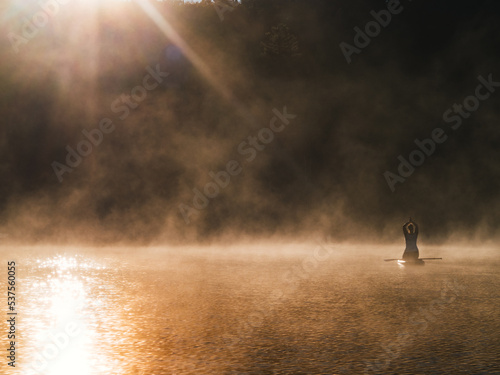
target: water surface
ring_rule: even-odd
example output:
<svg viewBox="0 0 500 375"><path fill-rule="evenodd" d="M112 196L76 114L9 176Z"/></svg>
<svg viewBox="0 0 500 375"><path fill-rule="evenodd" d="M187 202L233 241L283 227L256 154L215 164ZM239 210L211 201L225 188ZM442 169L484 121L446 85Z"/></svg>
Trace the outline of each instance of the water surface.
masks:
<svg viewBox="0 0 500 375"><path fill-rule="evenodd" d="M40 247L15 248L2 248L2 259L15 259L18 265L18 368L5 370L7 374L83 375L248 374L500 374L499 258L492 249L428 248L423 256L444 256L444 261L428 263L423 267L406 268L381 260L386 257L397 257L401 251L398 247L299 244L295 245L261 245L210 247L98 248ZM6 273L3 269L0 287L5 288Z"/></svg>

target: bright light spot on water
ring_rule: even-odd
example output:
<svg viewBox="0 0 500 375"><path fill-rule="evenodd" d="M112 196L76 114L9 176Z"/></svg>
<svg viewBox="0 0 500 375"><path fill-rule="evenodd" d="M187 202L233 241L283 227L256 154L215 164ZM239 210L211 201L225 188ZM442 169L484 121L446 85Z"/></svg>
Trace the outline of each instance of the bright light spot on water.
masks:
<svg viewBox="0 0 500 375"><path fill-rule="evenodd" d="M34 297L41 307L26 319L32 324L35 353L33 359L29 365L29 369L48 375L92 375L91 361L92 335L87 326L88 318L85 314L85 309L89 303L89 290L81 279L81 273L93 269L101 269L92 263L81 261L78 257L56 256L48 259L36 261L38 270L51 272L46 277L46 281L39 281L32 284Z"/></svg>

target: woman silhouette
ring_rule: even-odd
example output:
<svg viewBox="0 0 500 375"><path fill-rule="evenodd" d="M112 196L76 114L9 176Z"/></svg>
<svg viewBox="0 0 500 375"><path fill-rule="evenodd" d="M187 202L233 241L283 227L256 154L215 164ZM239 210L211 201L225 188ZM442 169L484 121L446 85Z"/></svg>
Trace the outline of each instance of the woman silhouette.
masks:
<svg viewBox="0 0 500 375"><path fill-rule="evenodd" d="M412 221L411 217L408 222L403 225L403 231L405 238L406 243L406 247L403 254L403 260L407 260L414 261L418 259L419 255L419 251L416 243L418 235L418 225Z"/></svg>

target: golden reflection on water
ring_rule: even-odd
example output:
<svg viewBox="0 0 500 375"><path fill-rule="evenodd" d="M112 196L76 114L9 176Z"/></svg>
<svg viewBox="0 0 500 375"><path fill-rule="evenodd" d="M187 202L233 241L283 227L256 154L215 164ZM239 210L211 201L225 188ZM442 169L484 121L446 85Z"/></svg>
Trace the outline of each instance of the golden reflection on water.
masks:
<svg viewBox="0 0 500 375"><path fill-rule="evenodd" d="M127 253L127 258L113 250L100 252L91 249L76 256L46 254L34 259L30 256L20 261L28 272L20 283L23 287L23 336L19 350L24 356L20 359L23 375L154 375L212 373L223 373L226 361L220 352L225 348L216 341L222 332L217 332L221 306L215 301L224 301L228 293L225 284L234 280L230 277L215 278L207 289L207 276L212 273L227 275L225 269L186 255L148 249L149 253Z"/></svg>
<svg viewBox="0 0 500 375"><path fill-rule="evenodd" d="M343 253L335 252L312 268L308 262L314 249L301 251L293 247L234 250L223 248L215 250L147 248L85 249L77 255L52 255L64 253L65 249L54 249L43 255L40 248L29 249L19 263L19 274L18 367L6 374L39 375L133 375L287 373L355 374L364 372L367 361L373 361L385 353L382 344L395 341L402 330L401 324L428 307L441 293L442 286L450 282L467 287L446 308L446 314L438 315L427 323L429 328L414 336L414 344L401 347L401 354L391 361L395 373L457 373L456 366L470 373L490 373L498 358L495 331L490 328L498 325L498 277L494 272L500 263L483 261L475 265L448 261L421 267L399 267L382 261L389 251L384 248L364 260L352 256L352 248L346 247ZM254 319L262 310L267 315L259 321ZM274 291L284 291L277 304ZM409 324L404 329L420 329Z"/></svg>
<svg viewBox="0 0 500 375"><path fill-rule="evenodd" d="M100 338L95 325L90 324L92 317L96 315L95 308L104 304L102 300L96 299L96 293L94 289L92 274L106 268L77 256L63 256L59 255L43 260L38 259L32 270L33 277L27 280L27 286L24 292L27 307L23 308L24 314L22 318L26 332L25 337L25 342L28 360L24 367L24 374L65 375L95 375L97 367L102 372L117 374L123 373L116 366L112 369L103 365L103 358L93 350L95 342Z"/></svg>

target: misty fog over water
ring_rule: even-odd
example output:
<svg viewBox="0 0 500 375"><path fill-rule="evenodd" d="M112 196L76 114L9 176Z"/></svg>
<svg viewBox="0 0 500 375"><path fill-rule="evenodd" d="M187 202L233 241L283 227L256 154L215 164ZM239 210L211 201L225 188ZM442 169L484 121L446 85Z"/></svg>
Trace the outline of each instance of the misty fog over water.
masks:
<svg viewBox="0 0 500 375"><path fill-rule="evenodd" d="M498 237L498 89L495 83L478 91L478 105L471 98L482 81L498 82L498 10L494 1L462 2L401 2L398 11L365 48L354 27L363 30L375 18L370 12L389 11L383 1L246 1L219 17L214 4L181 5L170 2L92 2L93 6L77 1L64 5L29 39L22 36L31 29L24 22L41 10L35 5L3 4L2 38L1 81L2 87L0 169L3 181L0 197L2 233L15 242L171 243L225 240L242 236L309 236L311 231L337 238L392 241L392 229L411 216L425 226L427 235L436 241L455 239L478 241ZM207 197L203 187L214 181L209 172L225 171L229 161L237 172L211 199ZM275 110L284 111L296 116L282 131L268 133ZM193 205L197 189L210 202L200 210ZM191 207L188 226L180 204ZM426 142L435 134L440 142L433 147ZM344 53L342 42L360 51ZM252 146L249 137L257 138Z"/></svg>
<svg viewBox="0 0 500 375"><path fill-rule="evenodd" d="M498 109L500 103L499 8L496 1L406 0L206 0L190 3L177 0L44 0L37 2L9 0L0 5L0 256L0 288L7 292L0 305L6 324L0 348L11 355L0 362L0 374L45 375L299 374L500 374L499 347L500 134ZM415 258L440 258L412 263L404 256L405 245ZM402 224L414 225L403 236Z"/></svg>

